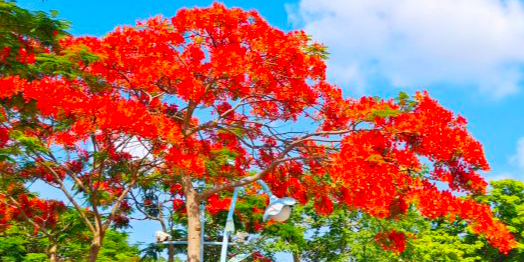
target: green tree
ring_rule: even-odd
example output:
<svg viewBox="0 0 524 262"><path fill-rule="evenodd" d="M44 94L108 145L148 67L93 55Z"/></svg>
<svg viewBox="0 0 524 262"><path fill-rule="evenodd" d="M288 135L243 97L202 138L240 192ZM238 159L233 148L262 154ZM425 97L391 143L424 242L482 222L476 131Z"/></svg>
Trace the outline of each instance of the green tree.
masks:
<svg viewBox="0 0 524 262"><path fill-rule="evenodd" d="M485 195L475 197L476 200L490 205L493 209L494 215L506 224L513 234L519 245L507 254L502 254L488 245L484 238L471 234L466 238L466 242L481 242L485 245L477 251L477 255L482 258L482 261L502 262L511 262L524 261L524 183L521 181L510 179L491 181L491 189L489 193Z"/></svg>
<svg viewBox="0 0 524 262"><path fill-rule="evenodd" d="M59 51L58 40L68 34L65 30L69 28L69 22L57 18L58 12L52 10L50 14L40 11L31 11L18 7L14 1L10 1L0 0L0 76L5 75L18 75L24 77L34 77L42 74L42 65L49 61L53 53Z"/></svg>
<svg viewBox="0 0 524 262"><path fill-rule="evenodd" d="M41 234L32 234L32 232L27 232L23 226L14 225L0 235L0 261L5 262L40 262L49 261L48 252L50 244L49 239ZM101 247L100 255L97 261L104 262L112 262L116 261L125 262L140 261L139 251L137 247L128 244L127 233L109 230L106 236L106 243ZM68 262L86 261L89 248L89 239L85 235L90 233L85 228L82 230L75 230L63 233L60 237L61 241L57 251L57 256L59 261Z"/></svg>
<svg viewBox="0 0 524 262"><path fill-rule="evenodd" d="M292 222L302 233L295 234L295 238L280 238L273 247L280 251L291 251L294 255L295 261L341 262L352 261L375 261L379 262L400 261L424 262L449 261L471 262L480 260L470 255L482 247L484 243L464 243L460 235L464 226L447 223L443 220L431 221L421 216L416 210L412 209L402 215L402 219L380 219L355 211L339 208L328 216L320 216L311 205L296 208ZM399 253L386 250L383 245L388 244L377 240L377 234L385 230L393 229L400 232L415 232L417 237L407 238L405 252ZM300 238L301 234L305 237Z"/></svg>
<svg viewBox="0 0 524 262"><path fill-rule="evenodd" d="M403 219L377 219L358 212L345 209L337 209L328 216L322 216L317 214L311 204L304 207L297 207L290 223L294 225L296 231L301 233L305 237L292 240L282 238L278 239L268 248L274 251L288 251L294 253L295 261L429 261L450 261L473 262L487 261L494 262L511 262L524 261L524 183L516 180L507 179L491 182L491 190L485 195L473 196L476 200L489 205L493 208L494 216L506 224L512 232L519 243L518 247L506 254L501 253L496 249L492 248L484 238L476 235L464 221L458 218L452 222L444 218L431 221L419 215L414 209L403 215ZM408 239L406 250L401 254L385 251L375 239L376 235L385 228L394 228L399 231L416 232L416 237ZM278 235L283 233L272 232Z"/></svg>

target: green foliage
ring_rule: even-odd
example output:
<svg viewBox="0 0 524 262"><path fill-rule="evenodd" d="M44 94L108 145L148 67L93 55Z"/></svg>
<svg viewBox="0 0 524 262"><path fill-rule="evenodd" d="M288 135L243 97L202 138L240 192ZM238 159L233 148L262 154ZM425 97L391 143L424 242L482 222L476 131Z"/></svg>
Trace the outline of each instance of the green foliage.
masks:
<svg viewBox="0 0 524 262"><path fill-rule="evenodd" d="M53 11L49 14L41 11L32 12L17 6L15 2L0 0L0 51L3 57L0 60L0 76L5 75L19 75L23 77L33 77L42 73L33 64L18 61L23 52L31 52L35 51L30 45L31 42L37 42L43 47L54 49L58 48L58 40L68 34L65 30L69 28L69 22L57 19L58 12Z"/></svg>
<svg viewBox="0 0 524 262"><path fill-rule="evenodd" d="M224 166L231 165L231 161L233 164L237 156L238 155L234 152L225 147L224 148L217 150L215 150L211 151L211 152L213 156L212 160L206 162L206 169L208 172L210 176L214 176L218 175L222 172L222 167Z"/></svg>
<svg viewBox="0 0 524 262"><path fill-rule="evenodd" d="M67 21L58 19L58 12L52 10L49 14L41 11L31 11L18 7L14 1L0 0L0 76L15 75L29 80L51 75L74 79L81 77L94 92L102 92L109 87L107 83L94 76L85 73L84 70L86 66L100 58L92 53L87 47L83 46L68 49L64 49L59 44L59 40L69 36L66 31L71 24ZM28 61L27 57L33 57L32 61ZM25 107L28 101L22 101Z"/></svg>
<svg viewBox="0 0 524 262"><path fill-rule="evenodd" d="M469 262L482 261L477 253L485 244L479 241L468 243L464 242L463 232L466 228L466 224L458 221L452 225L444 221L432 222L420 216L414 209L410 210L399 219L380 219L355 211L350 211L342 207L337 208L330 216L321 216L314 210L312 203L302 207L297 205L290 222L283 224L278 224L279 231L273 233L272 226L267 233L274 236L273 242L262 247L269 253L280 251L292 252L300 261L323 262L370 261L384 262L395 261L430 262L443 261L452 261ZM376 242L375 237L377 233L391 229L403 232L417 232L417 237L409 238L405 252L398 254L385 250ZM293 237L289 237L290 232L294 232ZM293 226L294 230L288 228Z"/></svg>
<svg viewBox="0 0 524 262"><path fill-rule="evenodd" d="M297 246L304 245L306 243L304 239L304 228L287 223L276 223L278 224L273 224L265 229L263 233L265 235L270 235L278 238L281 244L286 243L291 243ZM278 249L278 244L274 245L271 245Z"/></svg>
<svg viewBox="0 0 524 262"><path fill-rule="evenodd" d="M46 254L40 253L29 253L25 256L24 261L25 262L47 262L49 259Z"/></svg>
<svg viewBox="0 0 524 262"><path fill-rule="evenodd" d="M2 0L0 3L0 23L2 26L0 30L0 37L1 42L8 42L12 41L16 45L16 38L19 36L29 37L37 40L45 45L55 45L55 38L52 36L57 34L68 35L64 30L69 28L69 22L56 19L58 12L54 10L50 12L50 14L40 11L32 12L17 6L14 1L6 1Z"/></svg>
<svg viewBox="0 0 524 262"><path fill-rule="evenodd" d="M370 119L378 118L382 118L393 117L398 115L402 112L399 110L393 109L389 107L385 107L387 108L373 110L369 116Z"/></svg>
<svg viewBox="0 0 524 262"><path fill-rule="evenodd" d="M456 261L469 262L482 261L476 254L485 244L479 241L469 244L464 242L462 237L454 232L450 232L450 225L444 226L443 225L435 229L427 228L416 236L416 238L411 241L411 245L408 256L411 255L411 261L438 261L447 262Z"/></svg>
<svg viewBox="0 0 524 262"><path fill-rule="evenodd" d="M8 230L4 235L0 237L0 256L2 259L2 261L23 261L28 252L26 246L28 242L24 237L17 232L18 228L15 227Z"/></svg>
<svg viewBox="0 0 524 262"><path fill-rule="evenodd" d="M492 190L488 194L473 197L477 200L492 206L495 216L509 226L510 230L514 233L519 246L507 255L499 253L496 249L491 247L484 238L475 234L465 222L459 219L451 222L443 218L432 222L422 217L413 209L402 215L401 219L379 219L340 207L327 217L318 215L311 204L296 207L289 223L271 226L265 234L270 234L276 237L269 245L261 246L266 252L289 251L300 257L300 261L313 261L317 262L328 261L378 261L447 262L456 261L463 262L500 261L511 262L524 261L524 183L516 180L491 181ZM399 254L383 250L375 240L377 232L392 229L403 232L414 232L416 236L407 240L407 248L403 253ZM289 237L290 232L302 232L303 238L298 234L290 234L294 237ZM294 230L288 228L293 226Z"/></svg>
<svg viewBox="0 0 524 262"><path fill-rule="evenodd" d="M78 77L81 70L78 65L80 64L85 66L98 60L100 58L91 52L86 46L73 49L61 50L61 55L57 56L52 53L39 53L36 58L36 63L33 69L40 72L50 75L58 75L72 79ZM103 91L108 87L107 83L103 82L98 78L91 75L82 74L83 78L93 91Z"/></svg>
<svg viewBox="0 0 524 262"><path fill-rule="evenodd" d="M137 247L133 246L129 246L127 242L127 234L125 233L110 230L106 232L105 239L99 254L97 261L104 262L125 262L138 261L141 259L138 255L139 251Z"/></svg>
<svg viewBox="0 0 524 262"><path fill-rule="evenodd" d="M327 50L327 47L322 45L316 44L312 44L314 45L310 45L306 48L306 52L311 55L320 57L320 58L324 59L328 59L330 54Z"/></svg>
<svg viewBox="0 0 524 262"><path fill-rule="evenodd" d="M296 247L290 250L300 256L301 261L348 261L352 259L351 261L394 261L399 259L395 254L383 251L375 242L374 237L379 230L381 225L378 220L369 216L353 211L348 211L341 208L336 210L328 216L322 216L317 213L310 203L304 207L296 207L293 219L295 225L299 224L302 229L307 231L303 234L306 236L303 240L304 244L290 242L289 244ZM285 241L280 244L285 247L287 241Z"/></svg>
<svg viewBox="0 0 524 262"><path fill-rule="evenodd" d="M25 135L24 133L17 130L13 130L10 134L13 139L19 142L20 145L22 146L27 150L33 152L47 152L46 148L38 138L30 136Z"/></svg>
<svg viewBox="0 0 524 262"><path fill-rule="evenodd" d="M401 108L401 111L406 112L412 111L415 106L416 106L417 102L412 99L408 94L404 92L400 92L397 98L394 99Z"/></svg>
<svg viewBox="0 0 524 262"><path fill-rule="evenodd" d="M496 249L488 245L485 239L474 234L469 234L465 241L469 243L474 242L480 242L485 244L476 254L481 257L481 261L498 261L511 262L524 261L524 183L520 181L509 179L491 182L492 188L488 194L474 197L478 201L491 205L495 216L506 224L513 234L518 243L518 247L507 254L507 255L499 253Z"/></svg>
<svg viewBox="0 0 524 262"><path fill-rule="evenodd" d="M47 252L51 243L45 235L39 233L35 235L29 232L24 225L19 223L12 226L0 236L0 261L5 262L41 262L49 260ZM61 260L59 261L69 262L86 261L89 253L90 239L90 234L81 221L77 214L70 212L63 216L61 221L72 226L63 231L58 237L58 256ZM97 261L104 262L116 261L125 262L139 261L140 260L138 247L127 244L127 233L108 230Z"/></svg>

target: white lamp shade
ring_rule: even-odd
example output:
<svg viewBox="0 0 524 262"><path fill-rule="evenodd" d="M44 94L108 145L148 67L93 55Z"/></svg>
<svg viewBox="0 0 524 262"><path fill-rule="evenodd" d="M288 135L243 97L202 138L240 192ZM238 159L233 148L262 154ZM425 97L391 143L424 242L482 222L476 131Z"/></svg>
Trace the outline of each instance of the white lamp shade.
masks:
<svg viewBox="0 0 524 262"><path fill-rule="evenodd" d="M288 197L285 197L272 202L267 208L264 214L263 219L264 221L271 220L271 219L279 222L283 222L290 218L291 212L291 206L295 204L296 200L293 199Z"/></svg>
<svg viewBox="0 0 524 262"><path fill-rule="evenodd" d="M289 206L283 206L283 207L280 212L276 215L272 216L270 219L280 222L283 222L290 218L291 212L291 207Z"/></svg>

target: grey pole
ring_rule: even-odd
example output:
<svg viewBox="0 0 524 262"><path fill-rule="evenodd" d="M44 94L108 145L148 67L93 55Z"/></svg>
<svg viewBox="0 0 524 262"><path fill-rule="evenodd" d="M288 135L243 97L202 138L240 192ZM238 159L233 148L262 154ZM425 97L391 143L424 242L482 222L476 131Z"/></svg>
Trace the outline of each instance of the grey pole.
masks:
<svg viewBox="0 0 524 262"><path fill-rule="evenodd" d="M224 229L222 245L220 262L226 262L227 258L227 251L228 247L229 235L235 231L234 226L234 222L233 218L234 212L235 207L238 196L238 191L242 188L237 186L234 191L228 214L226 224ZM270 201L270 205L266 210L264 214L264 221L269 218L269 220L273 216L278 214L279 210L277 209L277 214L272 214L275 210L268 209L273 205L279 205L281 210L283 206L287 206L294 205L297 201L294 199L289 197L279 198L274 195L271 191L269 187L264 181L260 179L256 181L262 186L264 192L269 195ZM240 261L245 259L248 255L242 253L239 257L235 257L230 261Z"/></svg>
<svg viewBox="0 0 524 262"><path fill-rule="evenodd" d="M257 180L257 181L262 187L265 192L270 198L270 202L275 200L278 198L274 196L269 187L263 180Z"/></svg>
<svg viewBox="0 0 524 262"><path fill-rule="evenodd" d="M220 262L226 262L229 237L230 233L234 232L234 225L233 216L236 203L238 196L238 192L240 189L240 187L236 187L234 191L227 218L226 223L224 230L223 237Z"/></svg>
<svg viewBox="0 0 524 262"><path fill-rule="evenodd" d="M220 262L226 262L227 258L227 253L229 237L230 233L234 232L234 222L233 218L234 212L235 207L238 196L238 192L240 189L240 187L236 187L234 191L233 196L229 210L227 218L226 225L224 229L223 239L221 251L221 257ZM262 187L265 193L269 195L271 201L275 200L276 198L272 193L269 187L265 182L261 180L256 180Z"/></svg>
<svg viewBox="0 0 524 262"><path fill-rule="evenodd" d="M201 262L204 262L204 250L205 234L205 230L204 232L205 226L205 205L203 201L200 204L200 215L201 233L201 241L200 254Z"/></svg>

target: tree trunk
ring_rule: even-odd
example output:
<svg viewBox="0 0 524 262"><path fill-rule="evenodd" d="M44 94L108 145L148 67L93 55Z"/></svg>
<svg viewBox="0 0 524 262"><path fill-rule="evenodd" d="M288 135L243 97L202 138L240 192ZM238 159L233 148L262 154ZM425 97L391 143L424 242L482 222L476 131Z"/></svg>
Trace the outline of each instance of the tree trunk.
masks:
<svg viewBox="0 0 524 262"><path fill-rule="evenodd" d="M293 254L293 261L296 262L300 262L300 254L296 251L294 251Z"/></svg>
<svg viewBox="0 0 524 262"><path fill-rule="evenodd" d="M174 246L172 245L168 245L168 262L174 262Z"/></svg>
<svg viewBox="0 0 524 262"><path fill-rule="evenodd" d="M58 244L56 243L52 243L48 250L49 261L52 262L58 262L58 253L57 255Z"/></svg>
<svg viewBox="0 0 524 262"><path fill-rule="evenodd" d="M93 239L91 243L89 254L89 262L96 262L98 255L99 252L102 245L102 243L104 232L98 232L94 234Z"/></svg>
<svg viewBox="0 0 524 262"><path fill-rule="evenodd" d="M201 229L200 220L199 199L197 193L193 190L189 190L186 194L186 205L188 217L188 246L187 248L188 262L202 262L200 255L201 242L200 233Z"/></svg>

